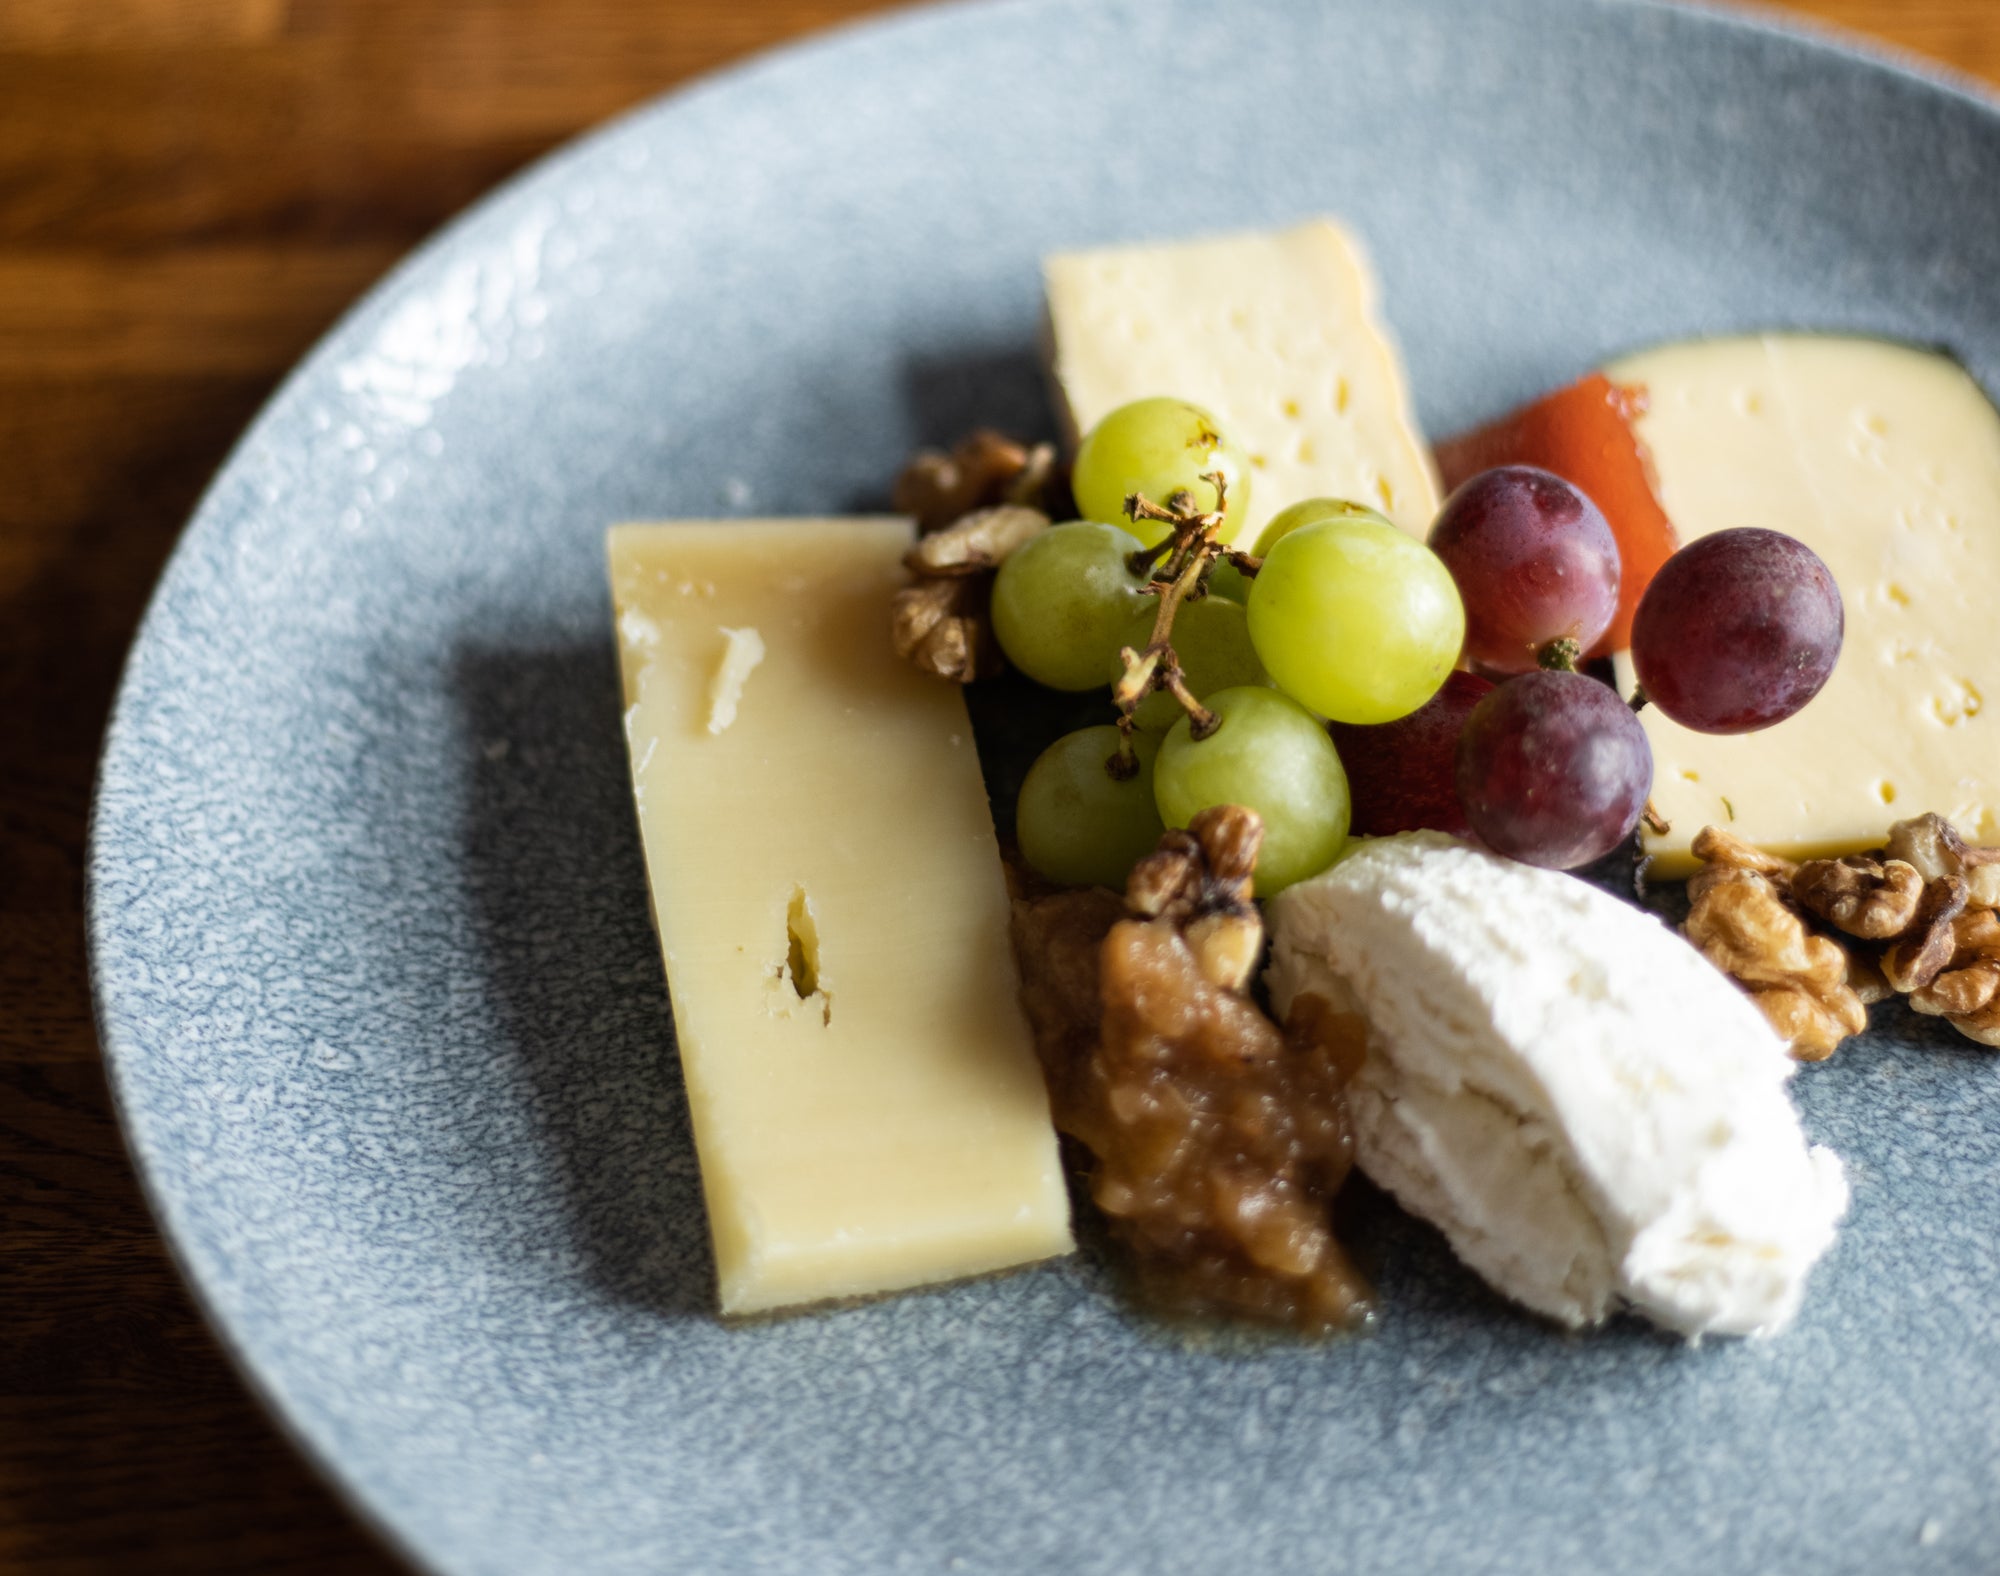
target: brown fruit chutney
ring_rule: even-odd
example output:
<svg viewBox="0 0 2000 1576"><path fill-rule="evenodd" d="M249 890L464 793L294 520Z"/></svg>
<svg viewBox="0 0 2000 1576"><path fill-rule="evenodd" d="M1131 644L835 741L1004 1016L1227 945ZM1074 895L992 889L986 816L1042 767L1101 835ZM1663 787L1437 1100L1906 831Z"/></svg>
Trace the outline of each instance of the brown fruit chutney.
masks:
<svg viewBox="0 0 2000 1576"><path fill-rule="evenodd" d="M1354 1328L1369 1314L1369 1291L1333 1234L1328 1207L1353 1164L1345 1091L1365 1052L1365 1024L1314 996L1302 997L1283 1033L1242 991L1216 984L1175 918L1122 919L1115 894L1063 892L1016 904L1015 935L1028 1010L1045 1063L1057 1127L1088 1147L1090 1193L1129 1255L1141 1292L1166 1311L1242 1317L1316 1333Z"/></svg>

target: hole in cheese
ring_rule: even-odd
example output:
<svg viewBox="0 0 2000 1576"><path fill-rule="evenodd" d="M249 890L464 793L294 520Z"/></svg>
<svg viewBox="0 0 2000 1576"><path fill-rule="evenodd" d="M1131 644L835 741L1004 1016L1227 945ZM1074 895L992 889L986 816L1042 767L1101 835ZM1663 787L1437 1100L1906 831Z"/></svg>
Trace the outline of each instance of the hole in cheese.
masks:
<svg viewBox="0 0 2000 1576"><path fill-rule="evenodd" d="M786 917L787 947L785 975L800 1001L820 1000L823 1023L830 1023L831 1009L830 998L823 988L820 976L820 942L816 919L803 886L794 889Z"/></svg>
<svg viewBox="0 0 2000 1576"><path fill-rule="evenodd" d="M1950 682L1945 694L1931 696L1930 707L1937 720L1946 727L1955 727L1965 720L1978 715L1983 708L1983 696L1977 686L1969 678L1960 678Z"/></svg>
<svg viewBox="0 0 2000 1576"><path fill-rule="evenodd" d="M1884 805L1892 804L1897 796L1897 790L1894 783L1884 780L1876 784L1876 790L1879 798Z"/></svg>

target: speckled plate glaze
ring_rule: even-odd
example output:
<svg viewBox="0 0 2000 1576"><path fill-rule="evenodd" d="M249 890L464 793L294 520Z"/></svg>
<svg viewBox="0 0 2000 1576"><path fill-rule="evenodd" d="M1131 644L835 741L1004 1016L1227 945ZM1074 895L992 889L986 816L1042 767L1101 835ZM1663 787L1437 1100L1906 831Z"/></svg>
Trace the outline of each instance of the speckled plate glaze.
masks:
<svg viewBox="0 0 2000 1576"><path fill-rule="evenodd" d="M1740 18L1587 0L1025 2L909 14L758 61L651 107L536 168L425 248L346 320L271 403L212 489L166 574L133 654L104 759L90 875L101 1024L132 1145L168 1236L234 1354L310 1454L418 1562L440 1572L1690 1572L1990 1570L2000 1549L2000 1060L1906 1015L1796 1081L1811 1132L1847 1157L1856 1204L1795 1328L1775 1341L1685 1346L1631 1323L1572 1338L1506 1307L1379 1198L1356 1202L1354 1232L1386 1307L1379 1335L1323 1348L1199 1340L1134 1321L1088 1261L751 1328L722 1328L627 787L600 536L619 517L841 511L878 502L905 452L984 420L1034 432L1050 425L1035 366L1039 254L1054 246L1345 214L1373 246L1429 430L1448 431L1647 340L1777 324L1865 330L1945 344L2000 390L2000 112L1974 94Z"/></svg>

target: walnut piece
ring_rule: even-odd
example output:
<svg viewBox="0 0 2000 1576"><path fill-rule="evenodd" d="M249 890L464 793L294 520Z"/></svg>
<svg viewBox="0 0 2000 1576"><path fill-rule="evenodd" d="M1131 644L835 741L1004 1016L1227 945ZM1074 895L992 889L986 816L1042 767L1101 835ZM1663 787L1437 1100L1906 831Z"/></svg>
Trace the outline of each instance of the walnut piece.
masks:
<svg viewBox="0 0 2000 1576"><path fill-rule="evenodd" d="M1729 868L1747 870L1762 875L1789 879L1797 867L1793 862L1769 853L1718 827L1706 826L1692 839L1691 852L1709 868ZM1692 880L1701 880L1703 873L1698 873Z"/></svg>
<svg viewBox="0 0 2000 1576"><path fill-rule="evenodd" d="M1848 948L1848 966L1847 983L1865 1007L1889 999L1897 993L1883 973L1877 961L1861 948Z"/></svg>
<svg viewBox="0 0 2000 1576"><path fill-rule="evenodd" d="M1155 851L1137 863L1127 880L1127 906L1138 918L1166 918L1180 925L1207 979L1221 989L1243 991L1262 952L1264 933L1261 916L1252 899L1254 865L1264 832L1260 816L1245 807L1228 805L1207 808L1192 818L1186 831L1168 830Z"/></svg>
<svg viewBox="0 0 2000 1576"><path fill-rule="evenodd" d="M1947 964L1929 984L1911 991L1910 1005L1917 1011L1944 1017L1963 1033L1982 1044L2000 1048L2000 912L1984 907L1964 911L1952 923L1952 953Z"/></svg>
<svg viewBox="0 0 2000 1576"><path fill-rule="evenodd" d="M1792 875L1790 893L1796 901L1852 936L1873 940L1898 937L1909 928L1924 892L1925 879L1914 865L1896 857L1883 861L1862 855L1804 861Z"/></svg>
<svg viewBox="0 0 2000 1576"><path fill-rule="evenodd" d="M988 618L991 588L990 576L925 579L899 590L891 600L891 640L898 657L933 675L961 683L998 675L1006 667Z"/></svg>
<svg viewBox="0 0 2000 1576"><path fill-rule="evenodd" d="M1926 882L1961 873L1966 846L1950 823L1934 812L1895 823L1890 827L1885 849L1889 856L1909 862Z"/></svg>
<svg viewBox="0 0 2000 1576"><path fill-rule="evenodd" d="M1686 931L1706 955L1752 993L1801 1060L1825 1056L1844 1034L1865 1028L1865 1007L1900 992L1919 1011L1943 1017L1971 1039L2000 1048L2000 874L2000 848L1967 845L1947 819L1928 813L1892 825L1884 847L1870 853L1792 863L1710 826L1691 845L1705 865L1688 883L1692 906ZM1844 935L1813 936L1805 917L1817 918ZM1838 989L1828 987L1834 964L1829 946L1844 958Z"/></svg>
<svg viewBox="0 0 2000 1576"><path fill-rule="evenodd" d="M1956 875L1966 881L1970 906L2000 908L2000 847L1967 845L1950 822L1932 812L1891 826L1886 854L1908 860L1929 881Z"/></svg>
<svg viewBox="0 0 2000 1576"><path fill-rule="evenodd" d="M894 510L916 517L921 532L939 531L970 512L1006 502L1046 506L1055 471L1055 448L1049 443L1027 446L990 429L978 429L959 442L950 453L921 449L909 462L891 490Z"/></svg>
<svg viewBox="0 0 2000 1576"><path fill-rule="evenodd" d="M1010 554L1049 526L1049 517L1040 510L1016 505L998 505L969 513L948 526L924 536L904 555L904 566L921 578L956 578L995 570Z"/></svg>
<svg viewBox="0 0 2000 1576"><path fill-rule="evenodd" d="M892 598L891 633L897 656L932 675L962 684L1004 673L1006 662L990 624L990 595L995 572L1006 557L1049 526L1048 502L1056 482L1053 445L1026 447L989 430L979 430L961 442L950 455L930 450L918 452L895 484L894 506L917 518L921 535L903 559L915 582Z"/></svg>
<svg viewBox="0 0 2000 1576"><path fill-rule="evenodd" d="M1771 876L1742 864L1708 865L1685 925L1686 934L1707 959L1739 982L1752 996L1797 1060L1823 1060L1843 1039L1866 1029L1866 1008L1849 979L1851 962L1845 949L1828 938L1811 935L1800 917L1786 904Z"/></svg>
<svg viewBox="0 0 2000 1576"><path fill-rule="evenodd" d="M1888 947L1880 959L1884 976L1897 991L1905 994L1929 985L1950 961L1953 951L1953 923L1966 907L1968 891L1965 881L1954 874L1927 881L1912 920L1901 938Z"/></svg>

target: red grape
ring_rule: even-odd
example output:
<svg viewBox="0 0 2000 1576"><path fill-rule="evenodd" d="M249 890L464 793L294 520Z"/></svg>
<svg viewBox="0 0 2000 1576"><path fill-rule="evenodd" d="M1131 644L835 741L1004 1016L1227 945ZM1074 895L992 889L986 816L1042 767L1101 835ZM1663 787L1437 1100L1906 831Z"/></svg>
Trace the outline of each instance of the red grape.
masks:
<svg viewBox="0 0 2000 1576"><path fill-rule="evenodd" d="M1347 773L1352 800L1352 832L1358 835L1384 835L1420 829L1441 830L1461 837L1471 834L1455 785L1457 746L1465 721L1482 698L1494 688L1491 681L1465 671L1453 671L1429 702L1403 718L1373 726L1333 723L1332 736Z"/></svg>
<svg viewBox="0 0 2000 1576"><path fill-rule="evenodd" d="M1498 674L1525 673L1537 669L1539 653L1552 642L1566 637L1588 652L1609 626L1619 607L1620 557L1616 540L1600 509L1576 487L1553 473L1530 466L1505 466L1481 472L1463 483L1446 501L1431 528L1428 543L1452 572L1465 605L1467 621L1466 654L1477 664Z"/></svg>
<svg viewBox="0 0 2000 1576"><path fill-rule="evenodd" d="M1478 703L1467 721L1458 746L1455 783L1469 823L1478 837L1494 850L1527 863L1558 869L1574 868L1607 854L1632 834L1651 788L1652 758L1646 735L1632 711L1609 686L1575 672L1541 671L1509 679Z"/></svg>
<svg viewBox="0 0 2000 1576"><path fill-rule="evenodd" d="M1640 602L1633 624L1632 660L1645 696L1673 721L1703 733L1732 734L1766 727L1796 713L1819 692L1835 666L1843 641L1844 613L1840 592L1824 562L1800 541L1776 531L1740 527L1703 536L1673 555L1657 574Z"/></svg>

